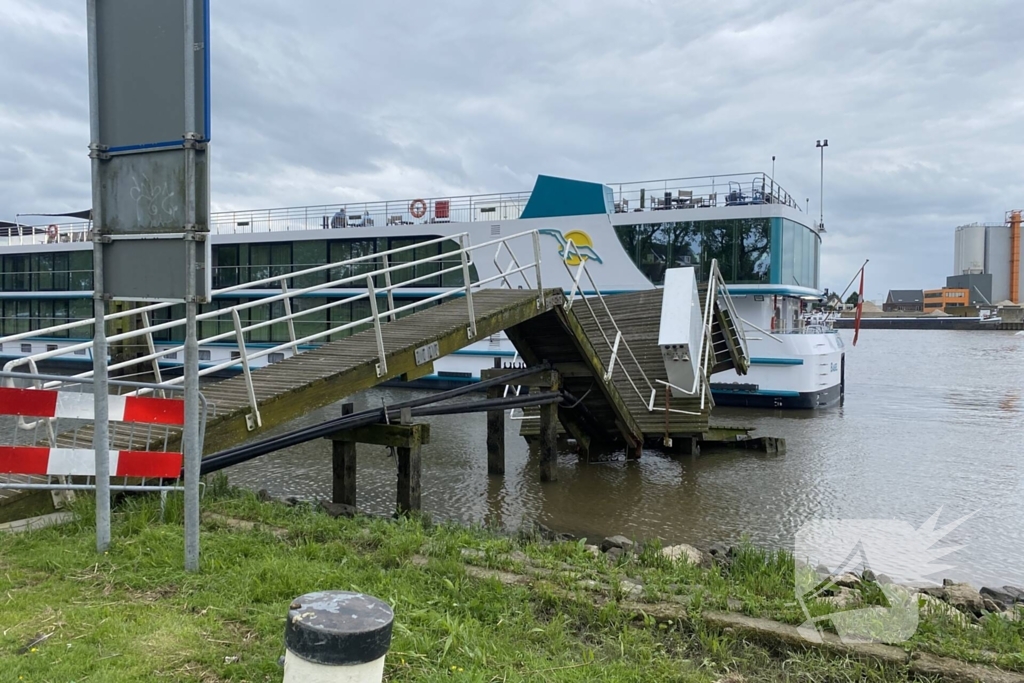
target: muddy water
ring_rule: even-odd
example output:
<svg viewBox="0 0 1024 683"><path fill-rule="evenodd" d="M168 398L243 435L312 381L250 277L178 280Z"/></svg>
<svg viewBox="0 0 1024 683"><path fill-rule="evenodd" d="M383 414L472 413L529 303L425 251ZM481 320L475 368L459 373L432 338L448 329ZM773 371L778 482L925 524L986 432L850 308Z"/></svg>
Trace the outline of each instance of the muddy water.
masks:
<svg viewBox="0 0 1024 683"><path fill-rule="evenodd" d="M784 412L717 409L717 422L755 427L761 434L786 437L789 451L777 457L725 449L699 458L674 459L652 450L635 462L580 463L570 451L560 457L558 483L540 485L536 466L514 422L507 425L507 476L489 479L486 470L484 415L431 417L433 443L424 448L423 507L435 518L513 528L537 520L555 529L593 536L621 533L632 536L698 544L735 541L744 536L759 544L788 547L800 526L813 518L874 518L903 520L917 528L941 506L940 524L975 513L943 542L967 546L950 557L942 575L979 584L1024 583L1024 336L997 332L887 331L863 331L858 347L848 352L846 405L822 412ZM316 441L228 470L233 483L279 495L313 499L330 495L330 445ZM359 508L376 514L392 511L395 499L395 465L385 448L359 446ZM357 410L420 395L404 389L376 389L356 397ZM307 416L290 427L312 424L342 413L338 404Z"/></svg>

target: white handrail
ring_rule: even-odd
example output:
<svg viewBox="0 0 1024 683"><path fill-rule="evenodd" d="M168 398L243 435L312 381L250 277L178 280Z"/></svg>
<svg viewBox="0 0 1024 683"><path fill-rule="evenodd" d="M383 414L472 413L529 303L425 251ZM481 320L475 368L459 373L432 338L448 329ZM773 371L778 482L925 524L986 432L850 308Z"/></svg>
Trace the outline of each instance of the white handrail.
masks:
<svg viewBox="0 0 1024 683"><path fill-rule="evenodd" d="M611 381L618 356L620 346L624 347L637 371L652 393L656 391L647 377L616 322L603 296L586 267L588 259L578 249L572 239L568 239L564 249L562 262L575 285L564 303L566 309L571 309L576 297L577 286L582 274L586 275L591 287L593 297L581 296L611 353L604 375L605 382ZM600 324L599 319L590 302L591 297L599 300L615 332L614 343ZM628 372L624 370L624 375L634 391L641 399L645 405L649 405L649 401L640 390ZM569 260L574 255L579 261L577 273L573 275Z"/></svg>
<svg viewBox="0 0 1024 683"><path fill-rule="evenodd" d="M475 291L502 280L510 287L509 276L522 276L528 288L537 287L539 303L543 299L540 260L524 264L516 257L511 245L515 241L530 238L536 255L537 231L527 231L473 245L468 232L300 270L218 290L214 294L245 295L249 290L261 298L200 314L196 319L201 322L227 317L232 329L199 340L200 345L232 339L239 350L238 357L201 369L199 375L204 376L241 365L252 410L251 430L261 423L250 367L251 361L287 350L296 353L301 346L361 327L371 326L374 330L378 355L377 374L383 377L387 372L383 323L395 319L402 313L453 297L465 297L467 304L467 338L472 341L477 334L473 297ZM145 341L147 353L141 357L110 364L111 371L145 364L159 369L159 360L180 352L184 346L177 345L157 350L152 335L186 324L183 319L152 324L149 314L174 304L158 303L104 316L104 323L130 316L143 315L140 328L109 336L107 341L115 343L140 338ZM369 316L335 325L298 339L293 321L343 305L367 299L371 312ZM446 288L440 293L400 306L394 304L394 291L419 281L461 273L463 284ZM503 249L511 256L511 264L496 275L472 281L473 252L497 246L499 255ZM245 334L280 323L288 324L288 341L250 352L246 347ZM363 292L304 310L290 306L295 299L359 282ZM26 364L37 374L36 362L92 348L92 340L14 359L5 365L5 371ZM324 271L350 272L354 266L366 267L366 261L374 261L372 270L293 290L286 285L289 280ZM93 325L96 319L91 318L0 338L0 343L42 336ZM459 249L400 263L388 258L425 246L455 240ZM244 324L239 313L260 306L268 306L283 301L284 315ZM392 273L405 270L415 274L418 267L448 260L455 264L394 283ZM276 283L281 292L263 297L261 291ZM377 296L387 296L387 310L378 310ZM83 380L92 376L92 370L72 376ZM170 385L179 384L184 379L178 376L163 383ZM376 278L383 278L384 288L376 287Z"/></svg>

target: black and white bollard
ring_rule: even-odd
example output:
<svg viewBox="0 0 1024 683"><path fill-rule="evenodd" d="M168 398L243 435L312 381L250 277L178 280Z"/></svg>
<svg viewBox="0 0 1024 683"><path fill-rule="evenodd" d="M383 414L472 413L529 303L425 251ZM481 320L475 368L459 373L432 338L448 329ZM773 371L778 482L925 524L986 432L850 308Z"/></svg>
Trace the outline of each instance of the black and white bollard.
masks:
<svg viewBox="0 0 1024 683"><path fill-rule="evenodd" d="M286 651L283 683L382 683L385 656L390 647L394 614L389 605L373 597L364 594L341 591L324 591L303 595L290 604L285 634Z"/></svg>

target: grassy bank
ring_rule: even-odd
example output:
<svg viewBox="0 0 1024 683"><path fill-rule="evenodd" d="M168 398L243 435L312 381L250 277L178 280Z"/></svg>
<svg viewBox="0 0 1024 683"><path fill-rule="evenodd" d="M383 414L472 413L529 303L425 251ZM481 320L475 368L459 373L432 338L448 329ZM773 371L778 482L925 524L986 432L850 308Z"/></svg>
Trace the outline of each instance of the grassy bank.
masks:
<svg viewBox="0 0 1024 683"><path fill-rule="evenodd" d="M224 516L203 523L201 574L183 573L180 510L173 503L163 524L155 500L135 498L118 508L111 552L97 557L87 501L78 510L83 522L0 539L0 681L280 681L284 616L293 597L319 589L363 590L389 602L396 612L395 637L386 672L391 681L715 681L729 677L750 680L905 680L906 668L864 663L811 650L753 642L736 633L710 627L699 616L706 610L732 610L798 624L804 619L793 599L792 564L785 555L743 549L728 568L702 568L665 559L653 545L638 556L625 555L614 566L575 543L548 544L534 539L513 539L478 530L425 524L418 520L333 519L312 507L261 503L248 493L208 492L203 509ZM927 619L908 647L1024 670L1024 626L993 617L971 626L938 615ZM643 585L629 600L675 595L687 617L671 623L640 619L617 603L629 585ZM546 580L513 585L470 577L466 564L546 575ZM591 600L580 582L613 587L611 600ZM260 522L254 527L233 523L238 519Z"/></svg>

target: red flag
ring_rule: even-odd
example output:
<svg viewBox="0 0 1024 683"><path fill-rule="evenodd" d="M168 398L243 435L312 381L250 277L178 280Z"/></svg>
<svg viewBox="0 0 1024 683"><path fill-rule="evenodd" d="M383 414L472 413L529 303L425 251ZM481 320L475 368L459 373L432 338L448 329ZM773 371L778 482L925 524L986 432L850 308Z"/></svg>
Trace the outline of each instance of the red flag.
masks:
<svg viewBox="0 0 1024 683"><path fill-rule="evenodd" d="M864 297L864 267L862 267L860 274L860 282L854 329L855 329L853 344L855 347L858 340L860 328Z"/></svg>

